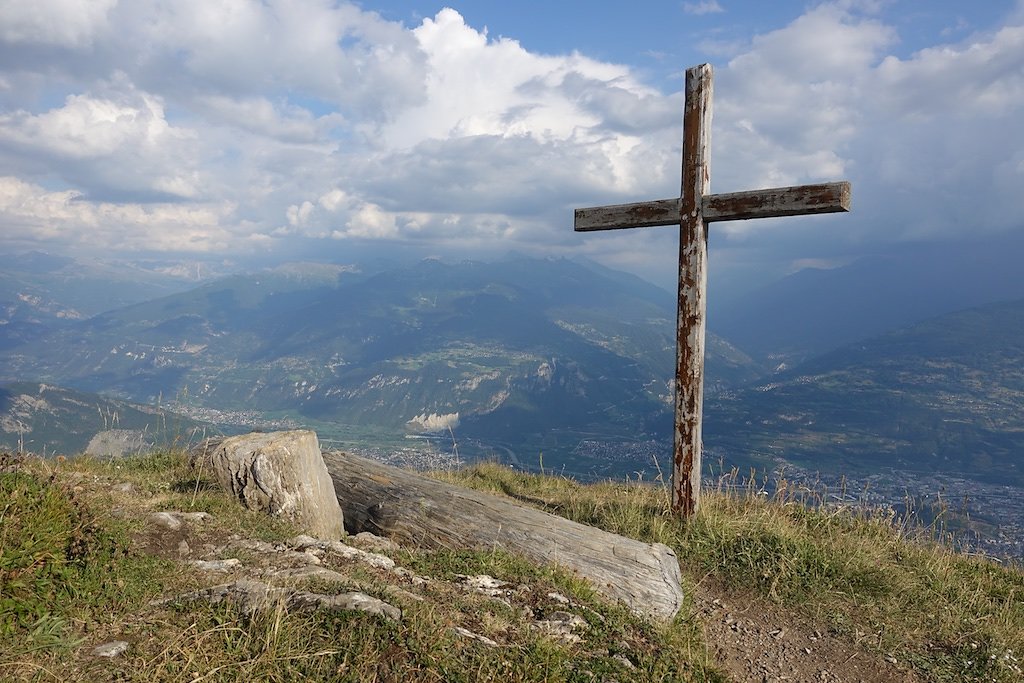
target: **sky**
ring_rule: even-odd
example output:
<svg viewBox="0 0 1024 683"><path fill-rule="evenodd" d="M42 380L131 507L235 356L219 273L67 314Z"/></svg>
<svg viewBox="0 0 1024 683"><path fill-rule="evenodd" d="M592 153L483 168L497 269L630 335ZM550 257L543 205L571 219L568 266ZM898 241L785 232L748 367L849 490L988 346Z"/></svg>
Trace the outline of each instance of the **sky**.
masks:
<svg viewBox="0 0 1024 683"><path fill-rule="evenodd" d="M346 263L375 254L486 259L510 252L561 257L585 257L674 288L678 231L668 227L580 235L572 231L573 208L678 196L680 182L684 69L707 61L715 69L711 188L723 192L849 179L854 185L851 214L711 224L711 286L738 291L806 267L835 267L864 256L923 245L978 243L1024 232L1024 0L839 0L827 1L653 0L632 3L503 1L168 0L0 0L0 254L36 249L59 254L222 261L237 264L308 258Z"/></svg>

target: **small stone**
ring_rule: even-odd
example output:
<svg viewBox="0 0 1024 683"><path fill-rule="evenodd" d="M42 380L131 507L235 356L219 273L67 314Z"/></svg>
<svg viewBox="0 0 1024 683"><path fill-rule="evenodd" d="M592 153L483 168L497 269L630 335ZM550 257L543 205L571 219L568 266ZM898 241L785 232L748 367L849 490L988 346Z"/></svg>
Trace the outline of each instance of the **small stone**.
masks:
<svg viewBox="0 0 1024 683"><path fill-rule="evenodd" d="M498 643L495 641L479 634L474 633L462 627L453 627L450 631L461 637L468 638L492 647L497 647Z"/></svg>
<svg viewBox="0 0 1024 683"><path fill-rule="evenodd" d="M192 523L202 523L210 521L214 518L208 513L199 511L201 512L179 512L175 513L177 516L185 521Z"/></svg>
<svg viewBox="0 0 1024 683"><path fill-rule="evenodd" d="M622 665L626 668L633 671L636 667L629 659L624 656L620 654L616 654L611 658Z"/></svg>
<svg viewBox="0 0 1024 683"><path fill-rule="evenodd" d="M191 553L191 549L188 543L183 539L177 544L177 552L180 557L186 557Z"/></svg>
<svg viewBox="0 0 1024 683"><path fill-rule="evenodd" d="M123 482L112 487L112 490L115 492L127 494L134 492L135 488L133 484L129 482Z"/></svg>
<svg viewBox="0 0 1024 683"><path fill-rule="evenodd" d="M402 567L397 567L393 570L395 574L409 581L412 586L419 587L426 586L430 581L425 577L417 575L409 569Z"/></svg>
<svg viewBox="0 0 1024 683"><path fill-rule="evenodd" d="M230 559L208 561L204 560L194 560L189 563L202 571L225 572L229 572L241 566L241 561L236 558L228 558Z"/></svg>
<svg viewBox="0 0 1024 683"><path fill-rule="evenodd" d="M587 622L579 616L565 611L556 611L551 613L544 619L535 623L535 626L566 643L577 643L583 640L573 632L578 629L588 627Z"/></svg>
<svg viewBox="0 0 1024 683"><path fill-rule="evenodd" d="M308 535L301 534L294 537L288 541L288 545L298 550L305 550L309 548L324 547L324 543Z"/></svg>
<svg viewBox="0 0 1024 683"><path fill-rule="evenodd" d="M477 575L473 576L463 575L456 575L465 587L474 590L490 597L501 597L505 594L505 590L509 584L487 575Z"/></svg>
<svg viewBox="0 0 1024 683"><path fill-rule="evenodd" d="M803 651L806 654L811 654L811 649L809 648L804 648Z"/></svg>
<svg viewBox="0 0 1024 683"><path fill-rule="evenodd" d="M569 598L559 593L553 592L547 593L547 597L555 601L564 605L570 604Z"/></svg>
<svg viewBox="0 0 1024 683"><path fill-rule="evenodd" d="M399 546L392 540L365 531L357 534L352 538L358 544L375 551L391 551L398 550Z"/></svg>
<svg viewBox="0 0 1024 683"><path fill-rule="evenodd" d="M296 592L288 600L290 605L301 608L325 609L346 611L353 610L379 615L391 620L397 621L401 620L401 609L361 592L353 592L334 595L327 595L303 592Z"/></svg>
<svg viewBox="0 0 1024 683"><path fill-rule="evenodd" d="M156 512L150 514L148 518L150 523L155 525L164 527L172 531L180 530L182 526L182 522L175 513L167 512Z"/></svg>
<svg viewBox="0 0 1024 683"><path fill-rule="evenodd" d="M112 641L100 645L94 648L92 652L95 656L109 658L117 657L127 651L129 643L125 641Z"/></svg>

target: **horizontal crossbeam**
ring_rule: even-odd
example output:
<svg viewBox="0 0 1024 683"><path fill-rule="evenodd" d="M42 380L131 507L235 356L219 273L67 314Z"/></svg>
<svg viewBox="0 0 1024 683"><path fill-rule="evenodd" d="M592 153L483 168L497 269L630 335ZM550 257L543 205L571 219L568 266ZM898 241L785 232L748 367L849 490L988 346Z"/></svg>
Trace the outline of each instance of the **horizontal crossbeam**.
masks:
<svg viewBox="0 0 1024 683"><path fill-rule="evenodd" d="M840 182L708 195L704 199L703 210L704 223L712 222L827 213L846 212L850 210L851 186L849 182ZM596 231L640 227L650 227L680 224L680 199L666 199L646 202L576 209L574 230L578 232Z"/></svg>

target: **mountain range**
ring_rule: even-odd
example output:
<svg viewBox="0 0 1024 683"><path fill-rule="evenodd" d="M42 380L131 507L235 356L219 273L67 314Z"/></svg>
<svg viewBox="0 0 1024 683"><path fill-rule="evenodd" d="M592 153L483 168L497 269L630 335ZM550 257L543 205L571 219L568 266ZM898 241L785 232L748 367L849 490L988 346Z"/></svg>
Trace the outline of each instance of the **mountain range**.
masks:
<svg viewBox="0 0 1024 683"><path fill-rule="evenodd" d="M1024 252L1024 232L1019 231L1000 239L981 241L963 240L955 244L930 245L910 244L884 254L865 257L836 269L807 268L737 298L719 300L712 291L709 296L709 326L744 351L774 367L793 364L849 344L908 326L932 317L990 303L1024 298L1024 279L1020 274L1020 254Z"/></svg>
<svg viewBox="0 0 1024 683"><path fill-rule="evenodd" d="M111 398L40 383L10 382L0 386L0 448L13 452L24 451L42 454L74 454L84 452L98 432L134 433L140 446L144 444L155 446L186 445L196 439L196 435L214 428L159 407L135 404Z"/></svg>
<svg viewBox="0 0 1024 683"><path fill-rule="evenodd" d="M657 438L647 430L670 410L674 307L670 294L637 278L589 264L517 257L493 263L421 261L409 267L367 272L344 266L294 264L252 274L232 276L186 291L119 308L86 319L53 326L37 343L17 345L3 352L3 380L33 379L145 403L172 403L221 410L293 415L328 432L349 425L391 434L425 430L424 419L433 415L432 426L460 424L460 437L499 444L502 452L541 448L569 453L583 436L631 440ZM709 385L721 387L756 378L763 369L723 340L711 336L708 361Z"/></svg>
<svg viewBox="0 0 1024 683"><path fill-rule="evenodd" d="M407 443L407 437L441 433L466 456L504 458L528 467L542 463L568 473L618 476L668 462L671 430L671 376L674 360L674 296L640 279L587 262L514 256L490 263L426 260L403 266L360 267L322 264L294 264L220 279L75 319L37 317L31 342L9 336L0 354L0 381L38 381L146 404L158 403L221 422L239 422L239 416L292 420L318 429L326 438ZM882 469L961 473L977 479L1022 484L1022 383L1024 301L1019 300L965 309L922 320L929 312L957 302L911 307L921 284L896 285L909 266L898 259L797 274L714 313L730 336L709 333L704 439L708 454L728 464L775 466L780 460L827 472L873 472ZM874 301L877 319L844 286L884 280L892 291L886 301ZM990 277L961 298L973 300L998 291L1004 276L991 267ZM784 308L796 323L779 333L767 323ZM9 292L27 291L16 273L6 272ZM849 305L825 306L830 296ZM47 296L61 306L59 291Z"/></svg>
<svg viewBox="0 0 1024 683"><path fill-rule="evenodd" d="M706 407L706 441L726 453L754 454L766 459L780 459L818 470L861 474L889 469L962 476L998 484L1024 485L1024 299L959 310L836 349L745 387L715 396Z"/></svg>
<svg viewBox="0 0 1024 683"><path fill-rule="evenodd" d="M76 259L33 251L20 254L5 261L0 271L0 349L12 348L33 341L52 329L83 320L105 311L191 288L205 277L216 276L217 270L192 264L162 261L134 262L110 262L93 259Z"/></svg>

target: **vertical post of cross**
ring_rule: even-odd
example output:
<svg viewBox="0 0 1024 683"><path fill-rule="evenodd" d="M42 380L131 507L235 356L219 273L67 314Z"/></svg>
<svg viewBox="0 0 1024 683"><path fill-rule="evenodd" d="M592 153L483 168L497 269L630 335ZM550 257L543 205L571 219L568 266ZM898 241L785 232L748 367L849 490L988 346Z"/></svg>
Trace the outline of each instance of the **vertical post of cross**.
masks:
<svg viewBox="0 0 1024 683"><path fill-rule="evenodd" d="M673 461L672 511L688 517L696 512L700 498L701 472L702 426L708 247L703 202L705 196L710 194L710 145L712 113L713 72L710 65L704 64L687 69L685 84L684 131L681 190L677 330L677 352L675 382L675 415Z"/></svg>
<svg viewBox="0 0 1024 683"><path fill-rule="evenodd" d="M686 70L681 196L677 198L575 209L574 230L584 232L675 225L680 229L677 325L677 358L675 378L675 419L673 460L672 511L688 518L697 511L700 499L707 276L707 225L712 222L843 212L850 211L851 187L847 181L766 189L715 195L710 194L710 137L712 114L712 67L705 64Z"/></svg>

